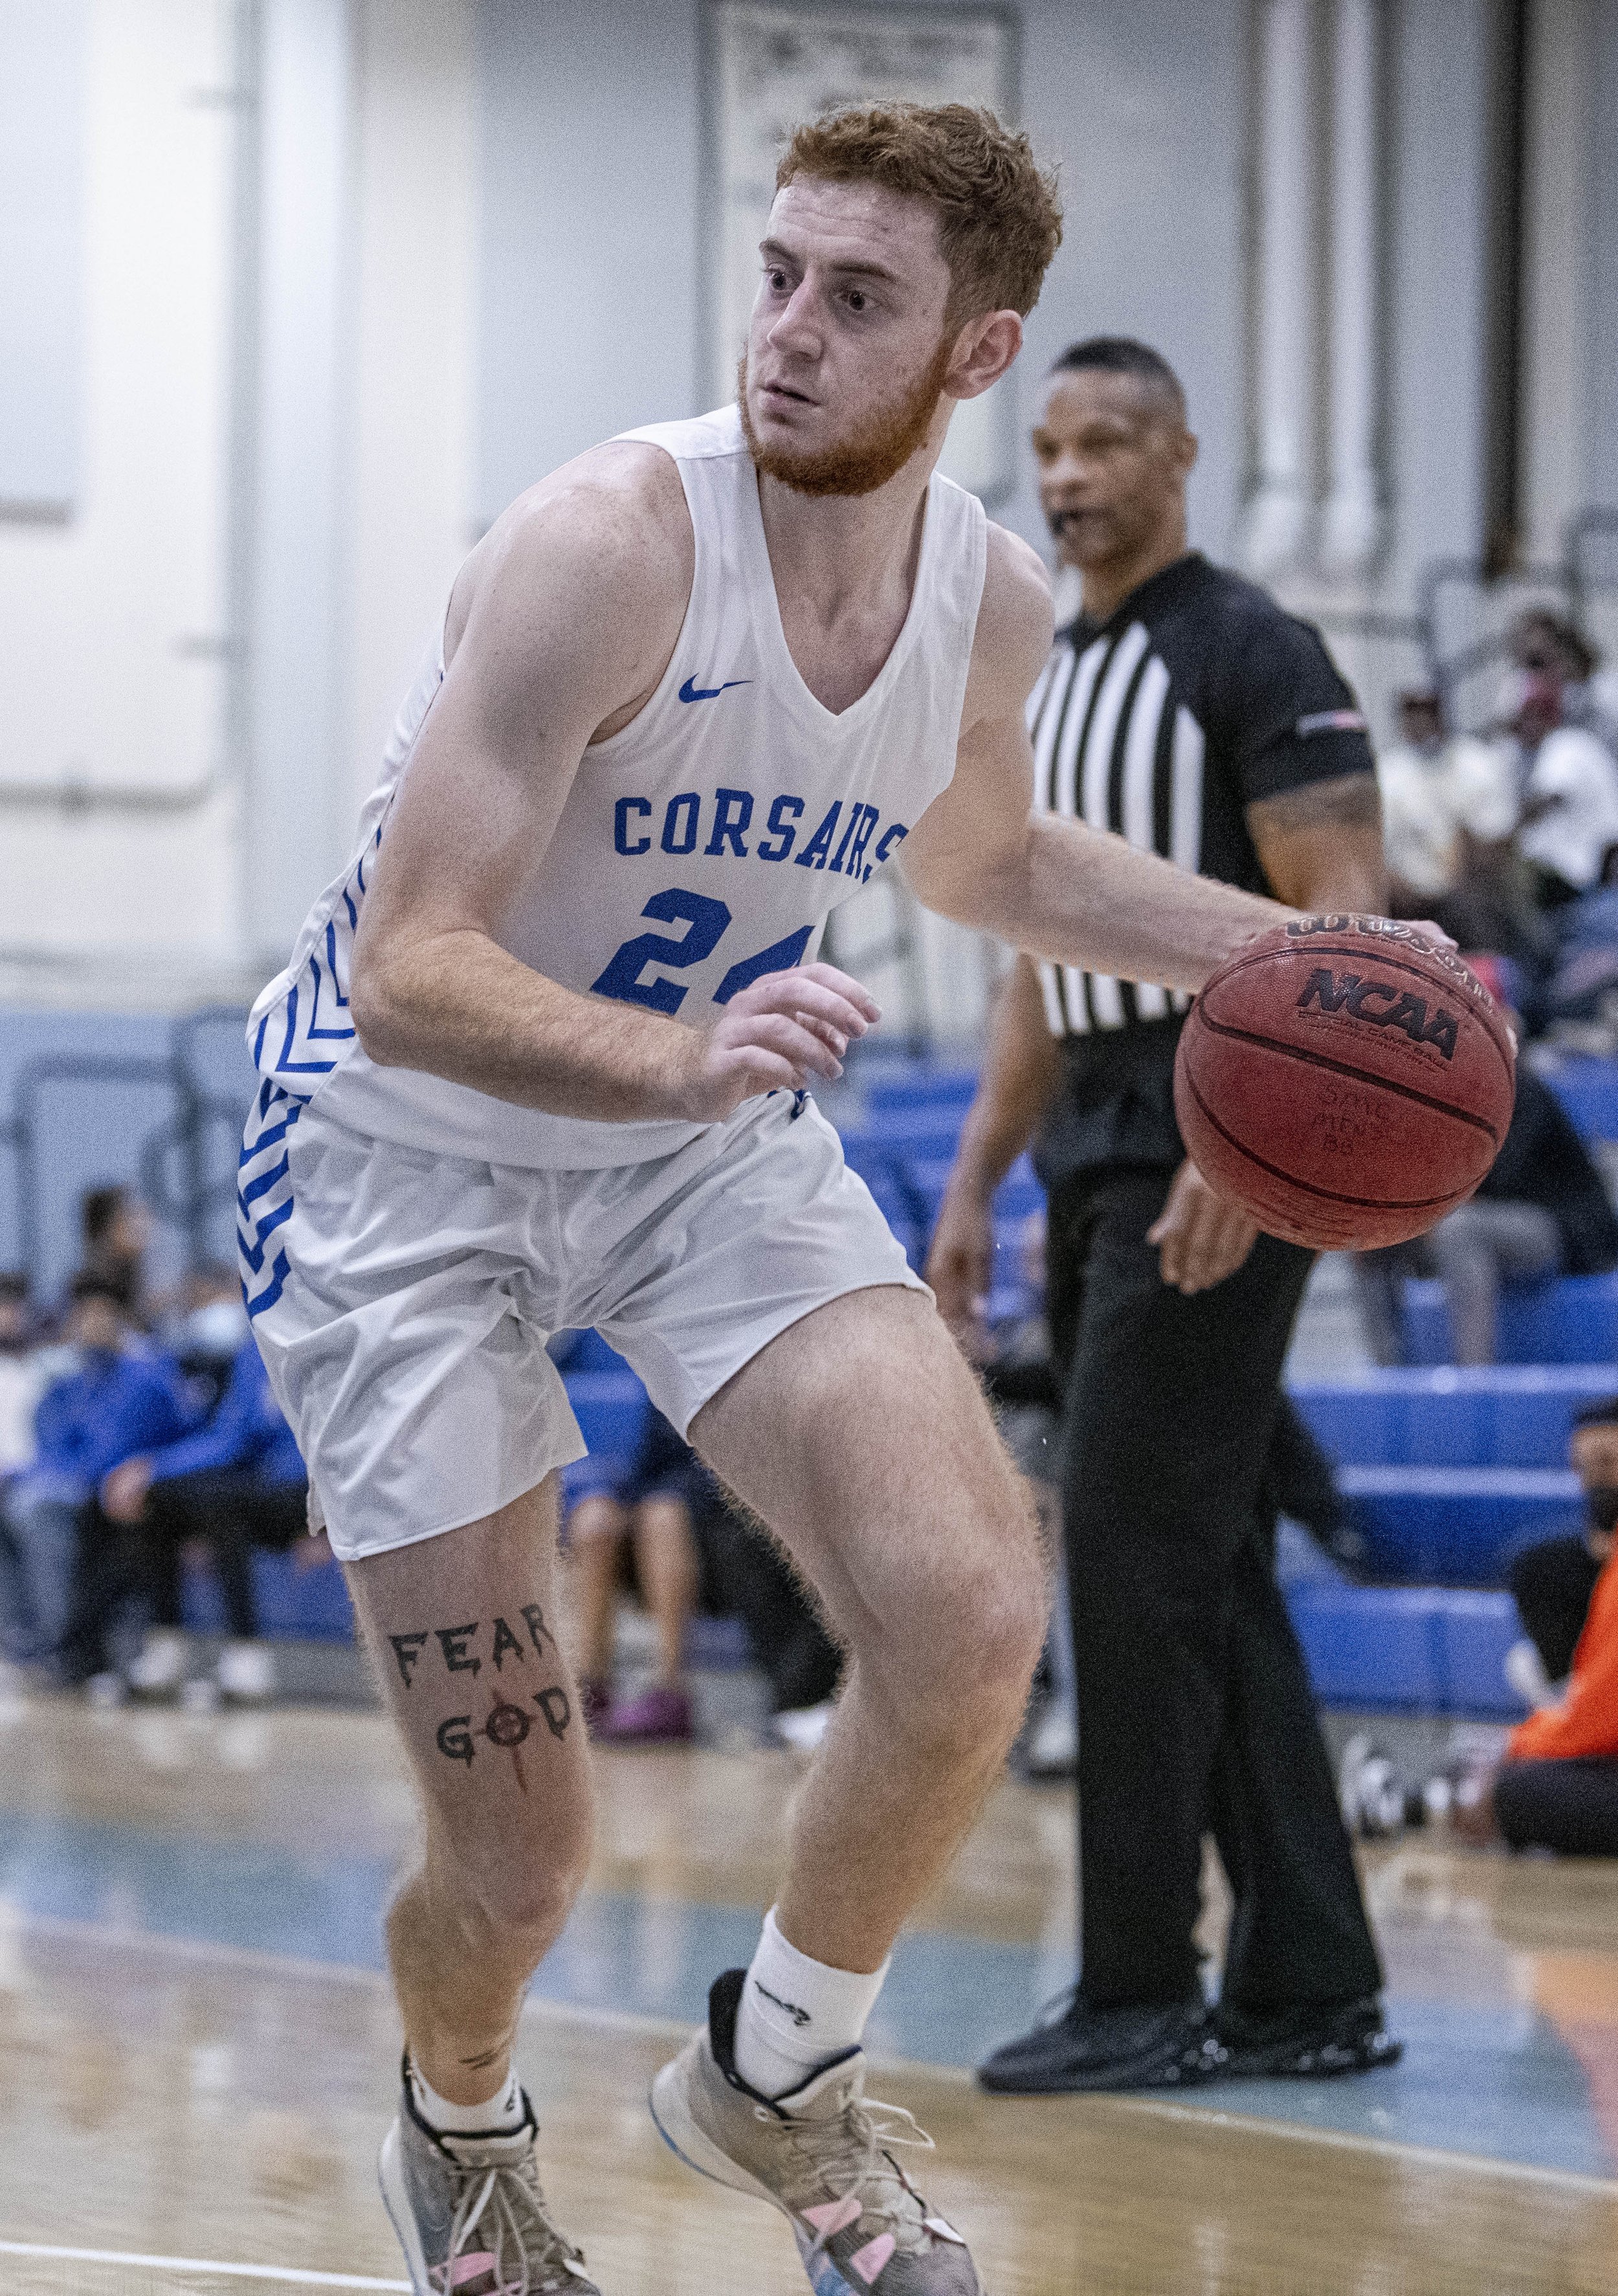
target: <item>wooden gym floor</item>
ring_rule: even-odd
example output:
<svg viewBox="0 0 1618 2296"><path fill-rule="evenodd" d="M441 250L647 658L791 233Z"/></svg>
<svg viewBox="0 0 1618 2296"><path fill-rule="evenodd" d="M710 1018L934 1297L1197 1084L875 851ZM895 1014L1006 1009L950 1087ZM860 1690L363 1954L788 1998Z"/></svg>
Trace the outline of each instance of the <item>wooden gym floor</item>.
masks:
<svg viewBox="0 0 1618 2296"><path fill-rule="evenodd" d="M879 2092L910 2106L939 2142L924 2188L967 2229L996 2296L1614 2296L1618 2290L1618 1872L1395 1846L1367 1867L1407 2064L1352 2083L1222 2087L1187 2100L987 2101L963 2069L1064 1980L1070 1957L1068 1796L1007 1784L903 1948L873 2039ZM373 2187L374 2148L391 2110L398 2036L378 1955L377 1916L413 1827L408 1798L373 1716L308 1710L244 1718L89 1710L42 1700L0 1711L0 2285L28 2296L224 2296L248 2287L401 2287L401 2263ZM644 2089L718 1968L745 1951L770 1886L797 1766L785 1755L615 1754L601 1760L601 1840L592 1885L525 2018L519 2062L539 2109L549 2185L609 2296L804 2296L787 2229L768 2212L693 2177L665 2152L644 2112Z"/></svg>

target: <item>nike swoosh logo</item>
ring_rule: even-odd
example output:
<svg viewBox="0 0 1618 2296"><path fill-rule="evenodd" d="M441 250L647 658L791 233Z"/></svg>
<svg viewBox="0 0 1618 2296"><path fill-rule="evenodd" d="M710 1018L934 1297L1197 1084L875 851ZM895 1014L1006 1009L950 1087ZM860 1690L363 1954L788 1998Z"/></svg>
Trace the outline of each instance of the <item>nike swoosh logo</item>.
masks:
<svg viewBox="0 0 1618 2296"><path fill-rule="evenodd" d="M694 676L687 678L679 692L679 700L685 704L716 697L725 690L751 683L751 679L725 681L719 686L708 690L696 685Z"/></svg>

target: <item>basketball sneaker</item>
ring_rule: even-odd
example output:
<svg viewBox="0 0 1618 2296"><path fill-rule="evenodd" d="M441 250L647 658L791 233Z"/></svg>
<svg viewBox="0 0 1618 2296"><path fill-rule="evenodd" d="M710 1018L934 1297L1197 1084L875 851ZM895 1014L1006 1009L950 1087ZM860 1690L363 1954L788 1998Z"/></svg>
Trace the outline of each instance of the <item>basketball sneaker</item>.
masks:
<svg viewBox="0 0 1618 2296"><path fill-rule="evenodd" d="M1386 2031L1380 2003L1372 1996L1334 2006L1281 2010L1266 2017L1220 2005L1199 2052L1201 2075L1207 2079L1323 2079L1379 2070L1399 2062L1404 2045Z"/></svg>
<svg viewBox="0 0 1618 2296"><path fill-rule="evenodd" d="M815 2296L984 2296L983 2285L962 2236L927 2207L887 2148L933 2145L906 2111L864 2096L865 2054L857 2048L842 2054L781 2098L772 2102L748 2087L734 2069L734 2027L746 1972L736 1969L717 1979L710 1993L709 2022L656 2078L650 2098L651 2116L668 2145L686 2164L728 2187L770 2202L788 2218Z"/></svg>
<svg viewBox="0 0 1618 2296"><path fill-rule="evenodd" d="M1208 2019L1199 1995L1179 2004L1128 2005L1095 2010L1083 2002L1076 1986L1053 2002L1031 2030L1001 2046L977 2069L978 2084L992 2094L1028 2095L1106 2093L1161 2088L1184 2089L1210 2076L1200 2058Z"/></svg>
<svg viewBox="0 0 1618 2296"><path fill-rule="evenodd" d="M536 2122L526 2091L523 2124L515 2132L441 2136L422 2119L413 2101L406 2061L401 2110L380 2148L380 2179L385 2206L404 2252L414 2296L601 2296L579 2251L552 2224L539 2180L535 2154Z"/></svg>

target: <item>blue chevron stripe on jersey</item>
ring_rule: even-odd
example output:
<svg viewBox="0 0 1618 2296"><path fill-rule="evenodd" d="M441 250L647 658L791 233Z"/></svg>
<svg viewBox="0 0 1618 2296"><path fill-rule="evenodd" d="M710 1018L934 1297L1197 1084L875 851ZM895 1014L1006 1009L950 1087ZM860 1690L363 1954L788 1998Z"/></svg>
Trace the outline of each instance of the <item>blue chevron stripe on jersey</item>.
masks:
<svg viewBox="0 0 1618 2296"><path fill-rule="evenodd" d="M249 1317L256 1317L280 1299L290 1271L284 1249L276 1251L265 1278L270 1238L290 1218L294 1208L289 1139L307 1103L266 1078L261 1085L251 1109L239 1160L237 1242L243 1298Z"/></svg>

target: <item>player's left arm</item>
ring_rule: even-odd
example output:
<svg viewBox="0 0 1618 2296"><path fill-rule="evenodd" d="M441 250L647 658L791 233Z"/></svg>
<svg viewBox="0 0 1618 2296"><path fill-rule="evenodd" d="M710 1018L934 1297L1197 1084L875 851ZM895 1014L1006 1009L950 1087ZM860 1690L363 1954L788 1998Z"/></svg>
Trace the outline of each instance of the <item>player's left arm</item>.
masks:
<svg viewBox="0 0 1618 2296"><path fill-rule="evenodd" d="M904 875L923 904L960 922L993 933L1029 954L1120 977L1195 990L1246 940L1296 912L1185 870L1070 818L1033 811L1033 757L1025 716L1027 697L1050 651L1052 627L1048 581L1035 553L1004 530L993 526L953 779L911 831L901 853Z"/></svg>

